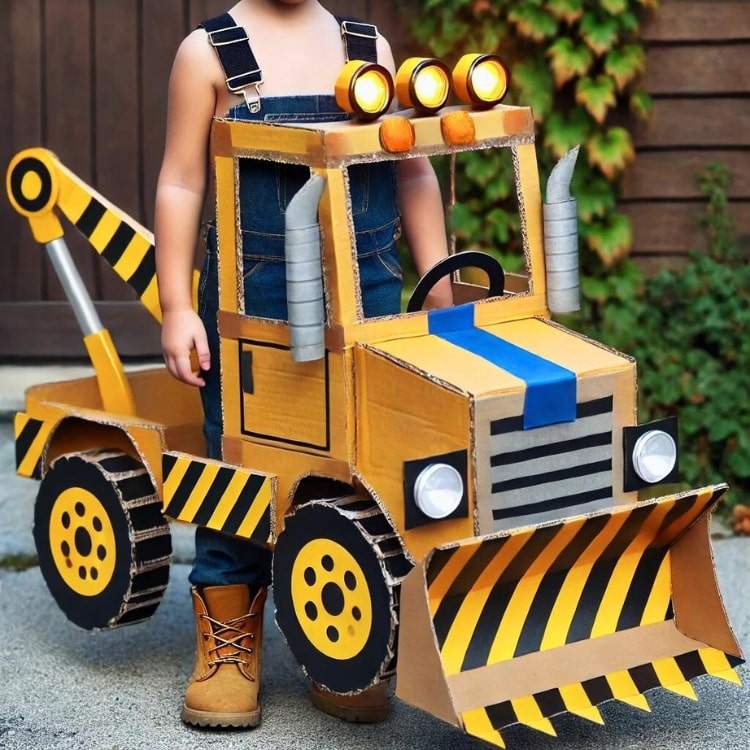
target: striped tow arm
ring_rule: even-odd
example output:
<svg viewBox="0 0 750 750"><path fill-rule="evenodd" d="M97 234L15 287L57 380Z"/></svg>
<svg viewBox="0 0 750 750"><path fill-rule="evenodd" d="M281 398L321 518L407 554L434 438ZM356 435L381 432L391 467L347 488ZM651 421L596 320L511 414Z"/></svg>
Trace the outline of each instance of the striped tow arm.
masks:
<svg viewBox="0 0 750 750"><path fill-rule="evenodd" d="M210 460L197 458L191 455L169 452L163 454L163 494L164 514L171 519L204 527L250 540L260 544L270 543L273 539L273 511L276 489L276 477Z"/></svg>
<svg viewBox="0 0 750 750"><path fill-rule="evenodd" d="M24 413L17 413L14 422L16 469L19 476L35 479L42 479L42 456L51 432L57 424L57 420L45 421L34 418Z"/></svg>

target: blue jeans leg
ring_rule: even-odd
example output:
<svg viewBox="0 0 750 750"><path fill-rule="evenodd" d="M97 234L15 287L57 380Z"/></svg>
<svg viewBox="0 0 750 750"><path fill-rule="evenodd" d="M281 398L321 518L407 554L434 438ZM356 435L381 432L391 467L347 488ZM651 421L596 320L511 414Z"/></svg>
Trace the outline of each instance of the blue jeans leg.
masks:
<svg viewBox="0 0 750 750"><path fill-rule="evenodd" d="M211 586L245 583L255 588L270 585L272 553L267 549L244 540L201 527L197 529L195 539L196 551L194 563L189 579L193 586ZM204 411L204 429L208 458L221 459L222 455L221 445L222 425L219 354L219 339L217 326L218 292L216 255L211 251L209 239L209 252L203 267L199 310L207 332L212 361L211 371L205 374L206 385L201 392Z"/></svg>

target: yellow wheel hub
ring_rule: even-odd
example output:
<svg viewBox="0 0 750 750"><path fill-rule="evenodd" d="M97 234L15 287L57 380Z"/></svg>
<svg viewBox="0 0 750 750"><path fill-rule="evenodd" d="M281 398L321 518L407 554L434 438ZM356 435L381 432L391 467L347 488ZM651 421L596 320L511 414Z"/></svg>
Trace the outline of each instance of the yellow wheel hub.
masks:
<svg viewBox="0 0 750 750"><path fill-rule="evenodd" d="M329 658L343 661L356 657L364 648L370 636L372 625L372 601L367 581L358 562L344 547L330 539L316 539L305 545L298 554L292 569L291 592L295 615L306 637L317 650Z"/></svg>
<svg viewBox="0 0 750 750"><path fill-rule="evenodd" d="M91 492L79 487L72 487L59 494L53 505L49 525L49 543L55 566L66 585L79 595L93 597L102 593L110 583L114 573L116 560L116 546L113 526L104 507Z"/></svg>

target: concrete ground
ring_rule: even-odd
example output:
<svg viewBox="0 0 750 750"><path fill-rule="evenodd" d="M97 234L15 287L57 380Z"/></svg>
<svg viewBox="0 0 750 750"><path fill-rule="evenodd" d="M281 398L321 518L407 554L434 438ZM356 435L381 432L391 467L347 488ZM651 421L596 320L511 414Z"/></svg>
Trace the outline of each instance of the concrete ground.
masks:
<svg viewBox="0 0 750 750"><path fill-rule="evenodd" d="M35 483L15 478L11 425L0 423L0 728L1 750L160 750L243 749L258 747L268 750L355 750L375 747L416 750L478 750L487 746L416 710L398 702L390 720L378 727L350 726L316 712L306 699L304 680L272 620L272 604L267 611L264 682L264 724L250 733L225 732L214 734L185 728L178 719L183 685L192 667L193 633L185 564L174 565L168 594L154 618L145 624L104 634L89 634L70 624L54 604L33 561L31 528ZM605 728L568 715L554 721L560 738L556 740L522 727L505 731L507 746L519 750L565 748L580 750L651 750L654 746L668 750L715 748L745 750L750 746L750 669L742 666L743 688L707 677L695 683L701 699L697 704L661 690L648 696L654 711L650 715L616 702L604 706ZM730 539L716 542L716 557L720 580L734 628L745 647L750 646L750 599L747 595L750 540ZM190 529L181 528L176 546L178 560L188 562L193 552ZM6 393L5 408L10 412L18 398Z"/></svg>

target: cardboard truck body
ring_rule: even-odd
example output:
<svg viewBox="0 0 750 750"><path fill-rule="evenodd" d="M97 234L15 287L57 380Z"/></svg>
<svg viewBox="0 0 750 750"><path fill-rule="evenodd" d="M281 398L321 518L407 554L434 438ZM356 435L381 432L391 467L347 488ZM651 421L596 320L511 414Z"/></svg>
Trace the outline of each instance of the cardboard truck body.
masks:
<svg viewBox="0 0 750 750"><path fill-rule="evenodd" d="M502 106L484 111L450 109L437 116L401 118L411 127L412 144L391 146L388 121L294 126L216 121L212 138L217 194L223 416L223 462L204 459L198 393L172 380L163 368L124 376L106 331L86 331L98 378L32 388L16 421L18 472L42 480L34 528L43 572L65 614L83 627L104 628L144 619L156 609L168 579L168 517L275 546L274 581L278 623L306 673L333 692L352 693L395 675L399 697L501 747L501 730L517 722L554 734L553 717L566 711L600 723L599 703L615 698L647 710L646 691L660 686L693 698L690 680L703 673L734 681L742 654L727 622L714 574L708 529L709 514L727 487L721 485L640 502L633 456L638 439L655 431L675 436L675 424L637 425L635 361L550 321L548 280L555 277L555 258L545 250L545 221L551 227L556 213L543 211L530 109ZM360 297L347 169L353 164L482 150L508 149L514 164L527 274L506 274L503 293L487 299L488 289L454 278L455 308L365 320ZM238 160L248 158L303 165L324 181L319 213L325 300L321 356L300 356L289 324L244 316L237 196ZM80 182L47 152L31 151L16 157L9 178L11 199L47 247L63 237L56 210L67 217L159 317L151 235ZM458 495L442 518L424 499L423 486L436 464L460 479Z"/></svg>

